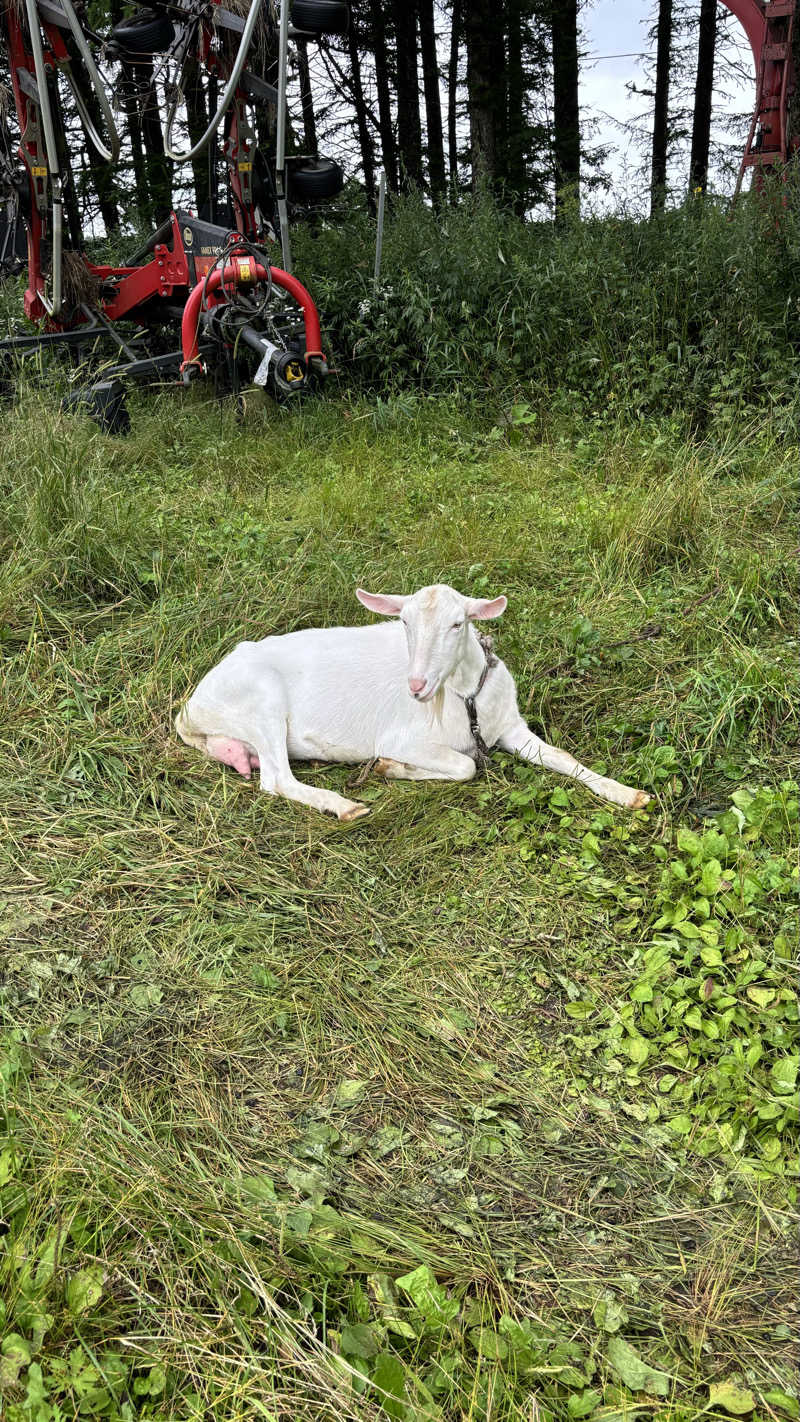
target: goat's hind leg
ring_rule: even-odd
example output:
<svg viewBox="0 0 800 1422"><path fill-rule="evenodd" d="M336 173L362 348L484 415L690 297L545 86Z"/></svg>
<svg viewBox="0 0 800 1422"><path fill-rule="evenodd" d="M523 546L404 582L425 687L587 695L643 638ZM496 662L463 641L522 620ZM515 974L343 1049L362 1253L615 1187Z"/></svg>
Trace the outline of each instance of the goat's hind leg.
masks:
<svg viewBox="0 0 800 1422"><path fill-rule="evenodd" d="M284 689L276 674L260 685L256 702L251 688L229 687L225 706L193 704L191 720L183 710L176 719L176 729L183 740L235 769L248 778L252 770L260 770L260 787L263 792L303 803L314 809L335 815L345 822L368 814L368 807L324 788L306 784L296 779L291 770L287 742L287 707Z"/></svg>
<svg viewBox="0 0 800 1422"><path fill-rule="evenodd" d="M516 754L534 764L578 780L599 797L632 809L643 808L651 799L646 792L622 784L612 779L598 775L580 763L568 753L542 741L532 732L524 721L520 721L511 731L501 736L499 744L502 749Z"/></svg>
<svg viewBox="0 0 800 1422"><path fill-rule="evenodd" d="M368 805L348 799L331 790L299 781L293 774L288 754L287 735L287 713L279 700L274 707L262 708L243 738L254 749L249 761L258 765L260 772L260 787L263 792L283 797L306 805L313 809L334 815L342 821L352 821L369 813Z"/></svg>

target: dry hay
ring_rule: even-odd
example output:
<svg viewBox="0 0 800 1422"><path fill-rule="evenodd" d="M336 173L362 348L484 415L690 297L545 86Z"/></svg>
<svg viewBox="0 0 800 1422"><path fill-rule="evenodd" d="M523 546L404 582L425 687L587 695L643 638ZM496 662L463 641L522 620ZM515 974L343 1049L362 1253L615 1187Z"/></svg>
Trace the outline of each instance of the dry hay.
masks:
<svg viewBox="0 0 800 1422"><path fill-rule="evenodd" d="M72 250L65 250L62 256L62 291L64 304L69 308L75 308L84 305L95 308L99 298L101 282L89 269L82 254Z"/></svg>
<svg viewBox="0 0 800 1422"><path fill-rule="evenodd" d="M248 57L248 67L258 75L263 75L269 63L277 58L277 36L278 28L277 7L273 0L262 0L261 12L254 33ZM253 0L222 0L223 8L245 20L251 12ZM238 48L239 37L230 36L231 42ZM217 31L222 36L226 31Z"/></svg>

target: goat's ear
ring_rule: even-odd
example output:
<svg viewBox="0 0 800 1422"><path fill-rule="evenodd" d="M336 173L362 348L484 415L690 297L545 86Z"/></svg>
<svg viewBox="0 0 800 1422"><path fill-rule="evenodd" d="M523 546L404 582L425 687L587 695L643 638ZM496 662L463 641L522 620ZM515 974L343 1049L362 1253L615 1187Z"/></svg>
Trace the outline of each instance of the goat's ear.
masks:
<svg viewBox="0 0 800 1422"><path fill-rule="evenodd" d="M468 620L488 620L501 616L507 607L507 598L502 595L493 599L466 599L466 611Z"/></svg>
<svg viewBox="0 0 800 1422"><path fill-rule="evenodd" d="M407 600L406 596L396 595L372 594L360 588L355 590L358 600L371 611L388 616L398 616Z"/></svg>

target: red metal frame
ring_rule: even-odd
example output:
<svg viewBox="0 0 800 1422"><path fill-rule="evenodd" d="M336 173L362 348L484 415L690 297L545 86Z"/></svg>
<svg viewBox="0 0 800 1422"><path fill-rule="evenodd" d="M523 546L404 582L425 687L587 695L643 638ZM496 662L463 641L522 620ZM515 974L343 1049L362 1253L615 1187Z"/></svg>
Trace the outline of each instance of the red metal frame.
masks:
<svg viewBox="0 0 800 1422"><path fill-rule="evenodd" d="M738 19L744 29L750 44L757 70L759 65L764 35L765 24L764 15L764 5L757 0L722 0L731 13Z"/></svg>
<svg viewBox="0 0 800 1422"><path fill-rule="evenodd" d="M20 69L27 71L35 82L35 67L33 57L25 45L21 22L13 6L7 6L4 18L8 35L11 78L21 138L18 152L28 172L31 198L31 209L26 223L28 254L29 283L24 296L24 311L29 320L40 320L47 315L40 293L44 291L45 283L42 271L41 242L46 235L48 211L47 194L49 171L43 136L40 130L37 105L28 96L19 84L18 73Z"/></svg>
<svg viewBox="0 0 800 1422"><path fill-rule="evenodd" d="M182 322L183 369L198 362L198 327L201 308L205 304L210 307L224 302L224 288L231 285L250 284L269 280L289 293L300 305L304 315L307 360L313 357L322 357L320 324L317 310L307 290L295 277L279 268L271 267L267 269L246 253L238 255L234 252L231 260L225 264L223 271L217 268L195 285L185 305Z"/></svg>
<svg viewBox="0 0 800 1422"><path fill-rule="evenodd" d="M24 297L25 316L52 332L82 325L87 318L80 310L49 317L41 297L45 287L42 246L49 236L48 165L36 102L26 94L18 79L18 69L26 70L35 82L35 63L26 42L23 20L14 5L8 5L1 14L8 38L11 75L21 138L18 152L27 169L31 196L30 211L27 217L28 284ZM192 278L179 220L173 211L171 243L161 242L154 246L152 260L140 267L97 266L84 257L88 271L104 285L98 306L109 321L135 316L136 310L161 299L187 300L192 292ZM256 144L246 114L246 91L238 87L230 113L224 147L237 231L251 241L260 237L253 196L253 158ZM321 355L319 319L310 295L301 284L278 268L270 268L273 282L294 296L303 310L309 355ZM45 67L54 70L71 59L58 29L43 20ZM225 82L231 72L226 57L212 49L213 29L205 23L199 47L201 60ZM194 273L206 276L215 259L194 255Z"/></svg>
<svg viewBox="0 0 800 1422"><path fill-rule="evenodd" d="M753 54L756 77L756 99L754 112L735 190L738 195L747 167L756 167L755 182L760 186L764 180L764 170L767 165L785 163L800 144L800 138L790 140L788 132L789 101L796 83L792 51L795 17L795 0L722 0L743 26Z"/></svg>

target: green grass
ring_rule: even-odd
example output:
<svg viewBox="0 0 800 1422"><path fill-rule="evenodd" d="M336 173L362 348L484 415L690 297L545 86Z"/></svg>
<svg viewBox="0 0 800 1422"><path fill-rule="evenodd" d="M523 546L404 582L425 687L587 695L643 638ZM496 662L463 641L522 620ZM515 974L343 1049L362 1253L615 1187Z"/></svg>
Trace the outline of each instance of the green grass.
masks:
<svg viewBox="0 0 800 1422"><path fill-rule="evenodd" d="M685 444L669 426L586 425L536 444L523 418L487 425L457 402L326 400L292 413L251 408L243 423L197 395L141 401L126 441L62 417L30 387L3 424L0 503L3 712L0 746L1 1105L0 1379L8 1422L77 1418L500 1419L798 1417L793 1260L796 1018L790 971L797 805L790 758L798 730L790 509L797 453L754 425L719 443ZM580 788L498 756L486 777L469 785L366 784L372 816L348 827L271 798L176 742L170 726L179 701L237 638L361 617L354 585L401 591L441 578L472 594L507 592L510 607L496 634L532 725L594 766L656 793L651 807L633 817L593 800ZM340 791L353 771L303 768Z"/></svg>

